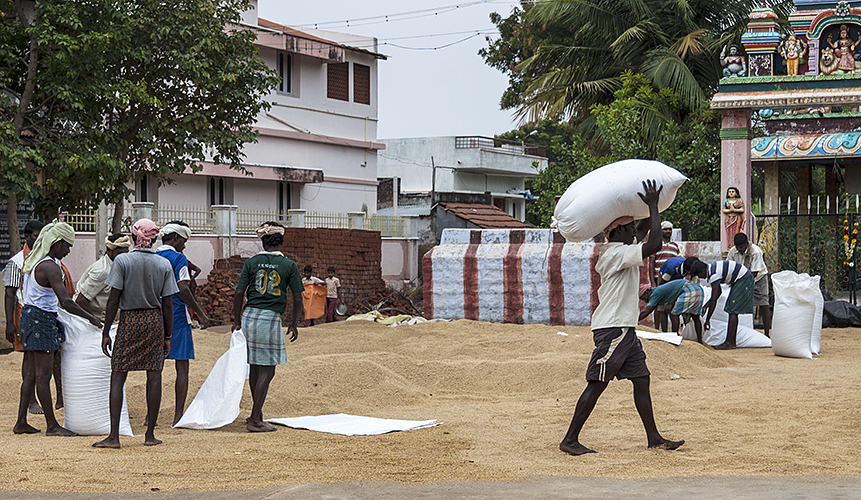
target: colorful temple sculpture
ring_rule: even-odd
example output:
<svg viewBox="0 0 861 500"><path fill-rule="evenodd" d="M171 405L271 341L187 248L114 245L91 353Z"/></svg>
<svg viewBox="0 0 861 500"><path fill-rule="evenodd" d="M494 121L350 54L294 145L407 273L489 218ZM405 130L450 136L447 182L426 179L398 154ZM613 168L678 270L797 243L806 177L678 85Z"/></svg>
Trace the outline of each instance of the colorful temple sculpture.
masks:
<svg viewBox="0 0 861 500"><path fill-rule="evenodd" d="M854 284L854 235L847 246L843 234L858 220L857 207L836 203L861 192L861 1L794 0L795 9L783 23L765 3L750 14L747 31L740 39L744 59L727 61L726 51L721 55L724 77L711 103L722 114L721 145L721 194L731 187L737 187L741 199L751 204L751 180L754 169L760 169L765 184L759 215L776 215L755 220L751 210L744 211L743 227L758 229L757 239L765 248L770 270L790 269L822 275L827 286L839 290L848 290L848 279ZM812 217L809 202L814 172L823 181L828 210L816 210L823 217ZM790 193L780 177L788 173L794 176L795 189ZM727 231L722 231L721 248L728 249ZM794 217L776 217L789 211ZM723 225L727 216L725 212L721 214ZM731 67L743 71L727 71Z"/></svg>

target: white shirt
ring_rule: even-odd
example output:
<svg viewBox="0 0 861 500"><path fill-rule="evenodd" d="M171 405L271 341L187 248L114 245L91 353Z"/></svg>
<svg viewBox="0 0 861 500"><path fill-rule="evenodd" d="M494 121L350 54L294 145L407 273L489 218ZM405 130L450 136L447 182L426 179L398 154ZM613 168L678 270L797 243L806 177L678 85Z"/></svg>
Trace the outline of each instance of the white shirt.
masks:
<svg viewBox="0 0 861 500"><path fill-rule="evenodd" d="M763 252L757 244L749 243L745 253L740 253L734 245L727 253L727 260L733 261L744 265L750 271L754 274L756 282L767 276L768 270L763 258Z"/></svg>
<svg viewBox="0 0 861 500"><path fill-rule="evenodd" d="M592 316L590 329L595 330L603 328L626 327L634 327L638 324L639 308L638 296L639 280L639 266L643 265L642 250L643 244L635 244L629 245L617 242L609 242L602 245L599 251L599 255L595 268L601 279L601 285L598 290L599 304Z"/></svg>

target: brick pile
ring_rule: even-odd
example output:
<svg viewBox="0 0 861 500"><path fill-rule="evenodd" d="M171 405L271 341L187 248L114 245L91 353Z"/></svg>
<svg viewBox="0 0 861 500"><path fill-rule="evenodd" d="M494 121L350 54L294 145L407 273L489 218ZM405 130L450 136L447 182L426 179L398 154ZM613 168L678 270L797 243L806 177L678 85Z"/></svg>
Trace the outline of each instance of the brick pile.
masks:
<svg viewBox="0 0 861 500"><path fill-rule="evenodd" d="M348 314L368 311L358 308L358 302L369 297L386 297L392 295L386 288L382 278L381 261L381 239L380 232L348 229L306 228L285 228L285 240L281 252L296 262L301 272L305 265L311 265L314 269L314 275L324 280L328 275L326 270L330 265L336 268L335 274L341 281L342 302L348 305ZM245 259L235 256L230 258L217 260L204 285L199 288L196 294L199 302L215 325L232 323L233 292ZM405 303L397 302L397 306L408 307Z"/></svg>

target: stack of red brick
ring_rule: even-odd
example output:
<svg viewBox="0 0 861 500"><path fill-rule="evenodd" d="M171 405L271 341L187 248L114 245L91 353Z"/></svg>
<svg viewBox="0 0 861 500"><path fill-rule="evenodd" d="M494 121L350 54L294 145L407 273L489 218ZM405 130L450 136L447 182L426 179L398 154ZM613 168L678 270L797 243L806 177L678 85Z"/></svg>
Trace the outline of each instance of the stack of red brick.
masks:
<svg viewBox="0 0 861 500"><path fill-rule="evenodd" d="M335 275L340 279L342 286L341 293L344 304L352 305L362 298L389 295L382 280L381 259L381 238L379 232L358 230L315 228L285 228L285 241L282 247L282 252L297 263L300 271L307 265L312 265L314 275L324 279L328 276L326 269L330 266L336 267ZM234 290L245 259L235 256L228 259L217 260L205 284L198 289L197 296L200 303L214 324L228 324L232 322L232 313ZM349 314L356 312L351 306Z"/></svg>

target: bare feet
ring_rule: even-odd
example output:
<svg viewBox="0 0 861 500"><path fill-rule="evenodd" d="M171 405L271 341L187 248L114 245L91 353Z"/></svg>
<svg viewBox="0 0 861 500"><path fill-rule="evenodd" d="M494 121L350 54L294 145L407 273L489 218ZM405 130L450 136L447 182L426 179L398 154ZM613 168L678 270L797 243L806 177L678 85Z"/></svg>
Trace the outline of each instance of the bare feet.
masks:
<svg viewBox="0 0 861 500"><path fill-rule="evenodd" d="M42 408L38 402L34 400L30 404L28 409L29 413L34 414L43 414L44 412Z"/></svg>
<svg viewBox="0 0 861 500"><path fill-rule="evenodd" d="M578 442L573 445L569 445L563 442L559 445L559 449L564 452L577 456L585 454L593 453L597 453L597 452L584 446Z"/></svg>
<svg viewBox="0 0 861 500"><path fill-rule="evenodd" d="M714 347L715 350L727 350L736 349L736 345L725 342L724 343Z"/></svg>
<svg viewBox="0 0 861 500"><path fill-rule="evenodd" d="M26 423L17 425L13 428L13 434L32 434L39 433L42 431L35 428Z"/></svg>
<svg viewBox="0 0 861 500"><path fill-rule="evenodd" d="M49 427L46 431L46 436L53 436L70 437L77 436L77 433L76 433L56 424L56 427Z"/></svg>
<svg viewBox="0 0 861 500"><path fill-rule="evenodd" d="M58 396L55 406L55 409L60 409L64 408L64 402L62 396Z"/></svg>
<svg viewBox="0 0 861 500"><path fill-rule="evenodd" d="M144 443L145 446L155 446L163 443L162 442L162 441L153 437L149 438L146 438L145 442Z"/></svg>
<svg viewBox="0 0 861 500"><path fill-rule="evenodd" d="M674 450L682 446L685 442L684 440L678 441L673 441L667 440L662 438L660 441L654 443L650 443L648 447L651 448L669 450Z"/></svg>
<svg viewBox="0 0 861 500"><path fill-rule="evenodd" d="M92 446L96 448L101 448L118 449L121 447L119 439L113 439L109 437L101 441L93 444Z"/></svg>
<svg viewBox="0 0 861 500"><path fill-rule="evenodd" d="M272 432L278 430L274 427L269 425L262 421L255 423L249 420L246 425L247 430L250 432Z"/></svg>

